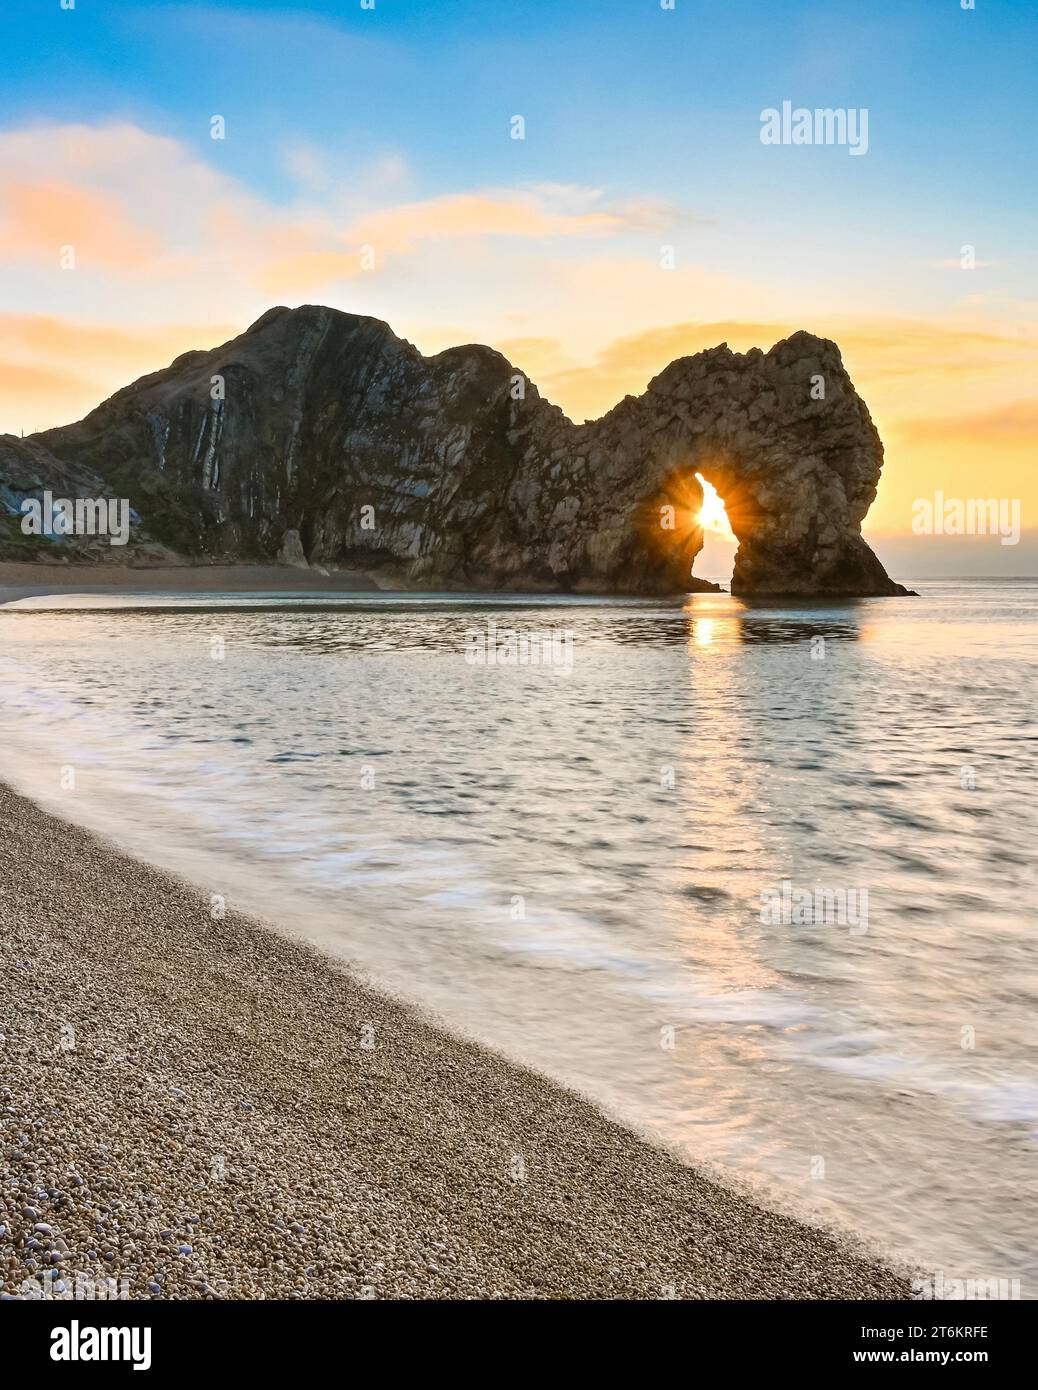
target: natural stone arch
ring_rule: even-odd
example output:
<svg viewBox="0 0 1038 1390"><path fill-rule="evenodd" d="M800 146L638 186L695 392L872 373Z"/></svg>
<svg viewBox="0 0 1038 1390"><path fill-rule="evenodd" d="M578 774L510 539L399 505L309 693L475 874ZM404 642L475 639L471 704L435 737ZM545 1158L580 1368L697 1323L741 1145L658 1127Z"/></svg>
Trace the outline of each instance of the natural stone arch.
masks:
<svg viewBox="0 0 1038 1390"><path fill-rule="evenodd" d="M737 594L863 595L901 593L859 534L882 469L883 445L833 343L801 332L763 352L734 353L725 345L671 363L639 397L628 397L601 419L578 425L541 397L532 381L516 400L516 369L500 354L481 346L457 347L427 359L378 320L305 305L271 310L239 338L208 353L191 353L116 394L79 423L37 436L31 448L52 452L52 466L93 470L134 505L155 537L190 552L230 558L276 556L288 531L300 534L310 563L388 569L405 582L429 586L570 589L592 592L675 593L691 587L685 558L646 544L644 511L669 490L676 473L691 483L697 470L718 489L740 541L731 588ZM217 432L212 426L210 384L215 374L228 380ZM378 518L370 530L360 523L365 508ZM31 443L9 440L15 454Z"/></svg>
<svg viewBox="0 0 1038 1390"><path fill-rule="evenodd" d="M627 504L633 531L641 536L644 500L673 490L675 476L690 480L697 471L718 490L739 543L732 582L732 593L861 595L905 592L891 581L859 532L875 493L883 462L882 444L866 408L854 390L835 344L799 333L766 352L733 353L725 346L674 362L652 382L643 397L629 399L599 422L578 428L591 439L588 447L578 436L574 448L592 447L606 459L613 506ZM683 554L675 566L649 565L624 556L618 548L615 567L598 571L603 587L674 586L685 571ZM816 383L823 382L824 399L814 393Z"/></svg>

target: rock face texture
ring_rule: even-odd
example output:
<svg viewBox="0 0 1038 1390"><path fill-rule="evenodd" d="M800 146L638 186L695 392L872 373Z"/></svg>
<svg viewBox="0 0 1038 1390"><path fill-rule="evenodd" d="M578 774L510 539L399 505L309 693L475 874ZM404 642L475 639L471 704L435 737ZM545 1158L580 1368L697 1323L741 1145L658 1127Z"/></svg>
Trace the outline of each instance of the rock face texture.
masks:
<svg viewBox="0 0 1038 1390"><path fill-rule="evenodd" d="M480 345L454 348L427 359L378 320L307 306L271 309L240 337L210 352L192 352L115 394L79 423L8 444L46 453L64 473L100 478L107 489L129 499L153 538L183 553L214 558L267 559L374 570L420 586L677 593L704 586L691 573L703 537L694 517L703 498L696 471L718 488L740 542L731 590L744 595L869 595L901 593L862 538L859 527L876 493L884 453L878 434L832 343L801 332L764 352L733 353L724 345L671 363L639 397L628 397L598 421L575 425L500 354Z"/></svg>
<svg viewBox="0 0 1038 1390"><path fill-rule="evenodd" d="M109 563L127 558L120 547L112 548L106 535L77 534L48 538L25 534L22 529L22 503L29 498L44 499L48 491L54 499L92 498L98 500L124 496L115 492L96 472L75 464L69 465L58 459L35 438L22 439L9 435L0 435L0 559L20 560L61 558L78 562L102 561ZM161 547L151 545L138 516L131 512L130 519L134 553L160 554Z"/></svg>

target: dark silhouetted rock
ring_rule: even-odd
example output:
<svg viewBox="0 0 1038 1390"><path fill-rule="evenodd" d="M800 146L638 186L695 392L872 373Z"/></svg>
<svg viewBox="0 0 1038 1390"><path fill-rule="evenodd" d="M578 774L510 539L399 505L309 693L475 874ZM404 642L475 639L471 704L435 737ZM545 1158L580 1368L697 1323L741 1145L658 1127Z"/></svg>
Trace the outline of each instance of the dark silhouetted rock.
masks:
<svg viewBox="0 0 1038 1390"><path fill-rule="evenodd" d="M193 352L122 390L77 424L45 432L24 444L50 453L61 469L85 471L131 502L154 538L189 555L360 568L420 586L670 593L706 586L691 577L692 562L703 541L694 517L701 499L697 470L718 488L740 542L732 588L740 594L867 595L901 593L862 538L859 527L876 493L883 457L881 441L833 343L801 332L763 352L734 353L724 345L671 363L639 397L628 397L598 421L575 425L500 354L482 346L455 347L427 359L379 320L309 306L272 309L240 337L210 352Z"/></svg>

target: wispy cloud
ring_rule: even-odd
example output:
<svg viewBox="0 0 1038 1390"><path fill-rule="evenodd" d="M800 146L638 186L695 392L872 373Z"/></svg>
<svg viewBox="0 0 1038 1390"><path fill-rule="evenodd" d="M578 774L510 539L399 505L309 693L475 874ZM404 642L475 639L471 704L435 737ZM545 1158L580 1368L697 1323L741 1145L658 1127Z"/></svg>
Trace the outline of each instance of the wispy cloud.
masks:
<svg viewBox="0 0 1038 1390"><path fill-rule="evenodd" d="M966 266L961 256L935 260L929 263L931 268L960 270L979 270L991 268L1000 263L993 260L971 260Z"/></svg>
<svg viewBox="0 0 1038 1390"><path fill-rule="evenodd" d="M1038 446L1038 400L1021 400L997 409L967 414L955 414L900 420L896 422L897 433L903 439L911 442L1000 445L1012 443Z"/></svg>
<svg viewBox="0 0 1038 1390"><path fill-rule="evenodd" d="M30 432L79 418L117 389L146 372L162 368L183 351L218 344L240 331L240 325L186 323L142 327L122 326L53 316L0 314L0 432Z"/></svg>
<svg viewBox="0 0 1038 1390"><path fill-rule="evenodd" d="M295 171L325 196L287 207L262 198L201 161L183 144L130 125L96 127L39 127L0 135L0 251L9 266L23 261L54 265L61 247L73 246L78 267L115 276L145 274L158 278L215 273L269 293L304 295L359 275L394 258L413 255L423 243L468 242L503 238L541 242L555 239L596 240L664 226L678 214L659 201L629 199L613 205L601 190L559 185L465 190L395 203L344 218L341 191L318 161L296 151ZM392 160L367 166L367 184L357 202L370 201L373 185L392 186L404 170Z"/></svg>
<svg viewBox="0 0 1038 1390"><path fill-rule="evenodd" d="M567 208L559 190L540 189L525 191L491 190L473 193L452 194L387 208L360 221L351 232L352 239L383 248L389 253L410 251L421 240L465 239L483 237L542 238L565 237L598 238L645 226L660 214L655 206L628 206L622 210L609 208L598 191L576 190L576 201L585 205L576 211Z"/></svg>
<svg viewBox="0 0 1038 1390"><path fill-rule="evenodd" d="M0 254L13 260L46 258L56 261L62 248L73 248L77 261L119 271L134 272L153 265L160 251L157 233L137 223L112 193L63 181L6 182L2 188L3 220L0 224Z"/></svg>

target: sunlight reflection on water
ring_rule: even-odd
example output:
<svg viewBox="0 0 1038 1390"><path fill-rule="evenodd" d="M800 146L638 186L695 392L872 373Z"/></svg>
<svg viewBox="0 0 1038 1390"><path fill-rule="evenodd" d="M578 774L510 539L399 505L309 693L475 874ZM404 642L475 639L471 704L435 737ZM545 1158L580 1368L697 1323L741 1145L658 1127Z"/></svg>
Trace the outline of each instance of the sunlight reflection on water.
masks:
<svg viewBox="0 0 1038 1390"><path fill-rule="evenodd" d="M1038 1107L1034 917L1034 644L1038 586L1025 584L928 584L921 599L747 605L727 595L696 595L686 603L444 595L274 600L139 599L98 609L97 599L0 609L0 724L7 777L56 809L318 941L477 1036L569 1082L696 1159L727 1166L949 1272L1034 1278ZM490 617L503 627L572 629L573 670L468 664L465 633ZM764 926L760 895L782 884L869 892L868 932L858 936L835 924ZM59 765L78 768L76 794L58 792Z"/></svg>

